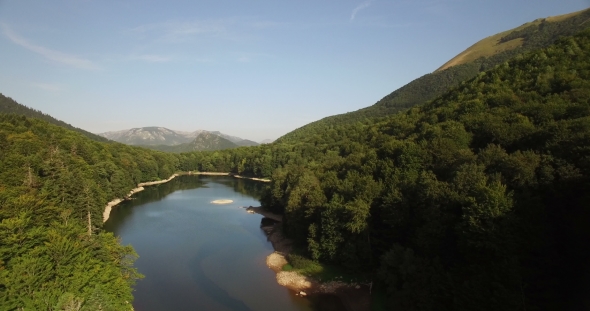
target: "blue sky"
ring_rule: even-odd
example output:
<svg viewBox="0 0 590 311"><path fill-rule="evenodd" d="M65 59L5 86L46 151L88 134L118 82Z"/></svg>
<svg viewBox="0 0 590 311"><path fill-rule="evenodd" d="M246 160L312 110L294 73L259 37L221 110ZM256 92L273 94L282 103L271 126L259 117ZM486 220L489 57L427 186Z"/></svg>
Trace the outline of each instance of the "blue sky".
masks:
<svg viewBox="0 0 590 311"><path fill-rule="evenodd" d="M182 131L213 130L258 141L268 138L274 139L298 127L327 116L356 110L373 104L386 95L414 79L431 72L478 40L538 18L568 13L590 7L590 0L313 0L282 1L256 0L207 0L203 1L107 0L0 0L0 93L71 124L95 133L146 126L161 126Z"/></svg>

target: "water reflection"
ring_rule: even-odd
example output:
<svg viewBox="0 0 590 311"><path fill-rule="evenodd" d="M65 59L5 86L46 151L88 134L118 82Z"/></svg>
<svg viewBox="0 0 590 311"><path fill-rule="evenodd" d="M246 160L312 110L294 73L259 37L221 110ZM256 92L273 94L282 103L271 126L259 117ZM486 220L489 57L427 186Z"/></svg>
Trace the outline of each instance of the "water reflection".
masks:
<svg viewBox="0 0 590 311"><path fill-rule="evenodd" d="M120 236L123 243L133 245L140 257L135 265L146 277L138 282L134 295L134 306L137 311L168 310L310 310L308 300L298 297L276 284L275 275L265 264L265 257L272 252L272 247L260 229L261 216L246 213L242 206L259 205L258 199L265 184L252 181L227 177L180 176L168 183L150 187L136 195L134 199L114 208L104 228ZM235 203L224 205L216 205L209 203L216 199L231 199Z"/></svg>

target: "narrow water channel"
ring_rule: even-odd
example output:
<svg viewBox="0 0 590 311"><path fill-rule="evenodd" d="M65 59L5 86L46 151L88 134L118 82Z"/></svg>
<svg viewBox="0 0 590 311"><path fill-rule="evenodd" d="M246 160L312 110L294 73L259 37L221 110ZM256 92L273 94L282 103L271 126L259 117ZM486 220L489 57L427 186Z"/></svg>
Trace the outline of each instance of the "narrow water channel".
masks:
<svg viewBox="0 0 590 311"><path fill-rule="evenodd" d="M131 244L140 256L135 265L145 278L139 281L135 288L133 305L136 311L189 310L311 310L307 300L296 296L276 283L275 274L266 267L265 259L273 250L260 228L261 215L246 213L244 206L258 206L262 183L228 177L181 176L168 183L150 187L135 195L133 199L114 208L109 219L105 224L105 229L120 237L124 245ZM234 200L231 204L215 205L210 202L219 199Z"/></svg>

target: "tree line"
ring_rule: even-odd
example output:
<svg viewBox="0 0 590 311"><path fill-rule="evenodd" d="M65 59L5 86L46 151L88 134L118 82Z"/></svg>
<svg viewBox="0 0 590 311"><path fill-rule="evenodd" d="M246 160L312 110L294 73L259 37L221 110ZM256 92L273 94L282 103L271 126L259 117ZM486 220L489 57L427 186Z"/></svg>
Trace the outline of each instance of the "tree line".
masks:
<svg viewBox="0 0 590 311"><path fill-rule="evenodd" d="M118 197L123 197L140 182L169 177L178 168L178 159L171 155L115 143L105 143L93 141L81 134L40 120L12 114L0 114L0 220L0 310L130 310L133 299L131 286L142 276L132 267L136 254L130 246L122 246L113 234L102 231L102 213L107 202Z"/></svg>
<svg viewBox="0 0 590 311"><path fill-rule="evenodd" d="M357 271L372 271L387 289L391 309L408 310L562 310L588 307L587 291L590 286L590 250L587 245L590 195L590 91L590 29L574 37L567 37L544 49L519 56L465 82L429 103L392 116L349 124L334 124L323 133L263 146L210 153L183 154L180 164L200 169L242 172L265 176L271 171L271 182L261 200L265 208L285 214L284 229L314 260L336 264Z"/></svg>
<svg viewBox="0 0 590 311"><path fill-rule="evenodd" d="M132 299L132 285L141 277L132 265L135 254L131 247L121 246L113 235L101 229L102 211L108 200L123 196L139 182L166 178L176 171L217 171L272 178L261 199L264 207L284 214L284 233L295 240L310 258L356 271L369 271L386 287L391 308L418 310L499 310L572 309L584 299L590 281L588 242L590 146L590 30L564 39L547 48L518 56L464 82L429 103L390 116L329 125L322 131L265 145L219 151L172 154L119 144L92 141L81 134L39 120L11 114L0 114L0 305L7 310L129 310Z"/></svg>

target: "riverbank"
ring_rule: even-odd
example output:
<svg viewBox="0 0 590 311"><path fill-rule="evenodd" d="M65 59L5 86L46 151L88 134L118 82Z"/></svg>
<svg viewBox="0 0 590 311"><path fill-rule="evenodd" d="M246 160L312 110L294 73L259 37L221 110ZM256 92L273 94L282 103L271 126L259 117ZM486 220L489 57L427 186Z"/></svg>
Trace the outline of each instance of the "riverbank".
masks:
<svg viewBox="0 0 590 311"><path fill-rule="evenodd" d="M169 179L164 180L149 182L139 183L138 186L139 187L151 186L154 185L166 183L170 181L176 177L183 174L173 174L173 175L168 178Z"/></svg>
<svg viewBox="0 0 590 311"><path fill-rule="evenodd" d="M176 177L181 174L174 174L167 179L163 180L150 182L139 183L136 188L132 189L124 198L117 198L107 203L103 212L103 223L109 219L112 208L124 201L130 199L132 195L138 192L143 191L145 186L150 186L169 182Z"/></svg>
<svg viewBox="0 0 590 311"><path fill-rule="evenodd" d="M138 192L143 191L145 186L151 186L166 183L170 181L176 177L182 175L193 175L216 176L230 176L235 178L246 179L263 182L269 182L272 180L250 177L246 177L238 175L232 173L212 172L197 172L190 171L186 172L176 173L165 180L155 181L149 182L139 183L136 188L132 189L124 198L117 198L107 203L103 212L103 223L109 219L112 208L124 201L130 199L132 195Z"/></svg>
<svg viewBox="0 0 590 311"><path fill-rule="evenodd" d="M252 177L247 177L239 175L229 175L235 178L246 179L252 180L254 181L267 182L267 183L272 181L269 179L258 178Z"/></svg>
<svg viewBox="0 0 590 311"><path fill-rule="evenodd" d="M196 175L215 176L230 176L235 178L246 179L263 182L271 182L271 180L269 179L242 176L237 174L229 173L209 172L193 172L191 173Z"/></svg>
<svg viewBox="0 0 590 311"><path fill-rule="evenodd" d="M136 193L144 190L144 186L140 186L131 190L124 199L118 198L108 202L103 212L103 223L107 221L109 218L112 208L125 200L128 200L132 195Z"/></svg>
<svg viewBox="0 0 590 311"><path fill-rule="evenodd" d="M273 246L274 252L267 256L266 261L267 266L276 273L277 284L286 287L302 296L306 296L321 305L323 301L330 301L330 304L336 304L341 305L339 309L350 311L370 311L371 299L370 287L365 284L347 283L340 281L336 281L322 282L294 271L283 271L283 267L288 263L287 257L293 251L293 241L285 237L282 233L282 216L266 211L260 207L249 207L246 211L256 213L273 220L270 221L263 219L261 223L261 228Z"/></svg>

